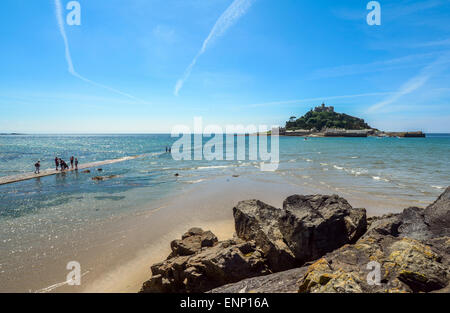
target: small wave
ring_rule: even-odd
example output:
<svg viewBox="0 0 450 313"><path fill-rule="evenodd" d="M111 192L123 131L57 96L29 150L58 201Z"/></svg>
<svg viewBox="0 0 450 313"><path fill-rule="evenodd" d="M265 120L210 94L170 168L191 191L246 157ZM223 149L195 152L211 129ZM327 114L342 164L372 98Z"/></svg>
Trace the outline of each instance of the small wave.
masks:
<svg viewBox="0 0 450 313"><path fill-rule="evenodd" d="M206 180L207 179L197 179L199 180L187 181L186 182L186 183L195 184L200 183Z"/></svg>
<svg viewBox="0 0 450 313"><path fill-rule="evenodd" d="M310 159L304 159L308 162L314 162Z"/></svg>
<svg viewBox="0 0 450 313"><path fill-rule="evenodd" d="M351 168L350 173L356 176L359 176L363 174L368 172L367 169L352 169Z"/></svg>
<svg viewBox="0 0 450 313"><path fill-rule="evenodd" d="M335 165L333 165L334 168L339 170L343 170L345 168Z"/></svg>
<svg viewBox="0 0 450 313"><path fill-rule="evenodd" d="M351 159L358 159L360 157L358 156L352 156Z"/></svg>
<svg viewBox="0 0 450 313"><path fill-rule="evenodd" d="M382 178L378 176L372 176L373 179L378 181L382 180L383 181L388 182L391 180L384 178Z"/></svg>
<svg viewBox="0 0 450 313"><path fill-rule="evenodd" d="M320 165L325 166L329 165L326 163L320 163Z"/></svg>
<svg viewBox="0 0 450 313"><path fill-rule="evenodd" d="M221 166L211 166L199 167L196 169L201 170L208 169L212 169L227 168L232 166L230 165L225 165Z"/></svg>
<svg viewBox="0 0 450 313"><path fill-rule="evenodd" d="M442 190L443 189L445 188L442 186L435 185L431 185L431 187Z"/></svg>

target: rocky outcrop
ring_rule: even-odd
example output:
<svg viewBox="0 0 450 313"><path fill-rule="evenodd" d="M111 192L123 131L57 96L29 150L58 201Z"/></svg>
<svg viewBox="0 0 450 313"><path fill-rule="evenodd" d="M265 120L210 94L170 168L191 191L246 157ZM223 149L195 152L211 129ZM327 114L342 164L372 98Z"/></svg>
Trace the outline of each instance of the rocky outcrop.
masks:
<svg viewBox="0 0 450 313"><path fill-rule="evenodd" d="M306 196L294 195L285 200L282 208L276 208L257 200L240 201L233 210L237 238L219 242L213 233L196 228L189 230L182 238L171 243L172 252L166 260L152 266L152 277L141 287L143 292L227 292L235 293L262 292L299 292L303 293L330 292L336 293L387 292L450 292L450 281L450 187L432 204L424 209L413 207L405 209L402 213L366 218L366 210L352 208L346 200L337 196Z"/></svg>
<svg viewBox="0 0 450 313"><path fill-rule="evenodd" d="M269 273L261 253L253 241L243 241L239 239L235 239L218 242L216 237L210 232L204 232L199 228L189 230L183 237L181 241L175 241L171 244L172 252L166 260L151 267L152 277L143 284L141 292L158 293L164 292L169 293L193 293L204 292L219 286L238 281L250 277L264 275Z"/></svg>
<svg viewBox="0 0 450 313"><path fill-rule="evenodd" d="M335 195L331 196L305 196L295 195L287 198L283 204L283 209L278 209L257 200L241 201L233 210L236 232L238 237L244 240L254 240L264 253L269 266L274 272L302 265L307 261L313 260L345 244L354 242L366 231L366 213L364 209L354 209L346 200Z"/></svg>
<svg viewBox="0 0 450 313"><path fill-rule="evenodd" d="M390 236L385 238L364 237L353 245L347 245L331 253L320 259L309 267L307 272L299 281L299 292L340 292L344 293L363 292L428 292L441 289L448 285L450 277L449 269L442 262L442 255L435 252L428 246L416 240L408 238L395 238ZM379 281L374 275L379 272Z"/></svg>

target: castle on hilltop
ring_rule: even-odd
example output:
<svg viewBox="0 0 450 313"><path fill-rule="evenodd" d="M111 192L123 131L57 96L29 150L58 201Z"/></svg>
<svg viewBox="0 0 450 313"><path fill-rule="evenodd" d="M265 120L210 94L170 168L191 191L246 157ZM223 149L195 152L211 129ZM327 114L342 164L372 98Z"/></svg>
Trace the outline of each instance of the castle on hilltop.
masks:
<svg viewBox="0 0 450 313"><path fill-rule="evenodd" d="M324 105L326 104L322 103L321 106L315 107L314 111L317 112L334 112L334 106L330 106L328 107Z"/></svg>

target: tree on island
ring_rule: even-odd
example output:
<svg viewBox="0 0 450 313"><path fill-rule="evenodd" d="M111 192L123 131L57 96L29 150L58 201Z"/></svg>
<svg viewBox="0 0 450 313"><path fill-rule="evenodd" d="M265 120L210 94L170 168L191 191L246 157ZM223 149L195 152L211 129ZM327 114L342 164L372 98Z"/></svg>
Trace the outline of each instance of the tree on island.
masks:
<svg viewBox="0 0 450 313"><path fill-rule="evenodd" d="M363 119L355 117L342 113L334 112L334 107L327 107L323 104L320 106L312 109L303 116L297 119L293 116L286 123L286 130L295 130L300 129L309 130L314 129L321 130L325 128L336 128L350 130L372 129Z"/></svg>

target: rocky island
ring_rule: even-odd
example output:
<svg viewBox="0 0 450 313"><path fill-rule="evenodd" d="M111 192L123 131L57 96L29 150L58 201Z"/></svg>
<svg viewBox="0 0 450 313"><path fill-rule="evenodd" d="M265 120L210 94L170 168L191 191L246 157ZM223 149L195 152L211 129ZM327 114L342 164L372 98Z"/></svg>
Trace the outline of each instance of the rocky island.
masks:
<svg viewBox="0 0 450 313"><path fill-rule="evenodd" d="M151 266L152 277L143 284L141 292L160 293L198 293L202 292L223 293L296 293L385 293L450 292L450 186L435 202L424 208L412 207L405 209L401 213L367 218L365 209L352 207L345 199L335 195L294 195L285 199L282 208L276 208L257 200L240 201L233 209L236 233L232 239L221 241L211 232L196 228L191 229L178 240L171 241L172 253L163 261Z"/></svg>
<svg viewBox="0 0 450 313"><path fill-rule="evenodd" d="M370 126L363 119L351 116L344 113L336 113L333 106L326 106L323 102L322 105L310 110L306 114L299 118L292 116L286 123L285 128L280 128L280 135L289 136L331 137L365 137L369 136L388 137L425 137L424 133L420 131L412 132L384 132Z"/></svg>

